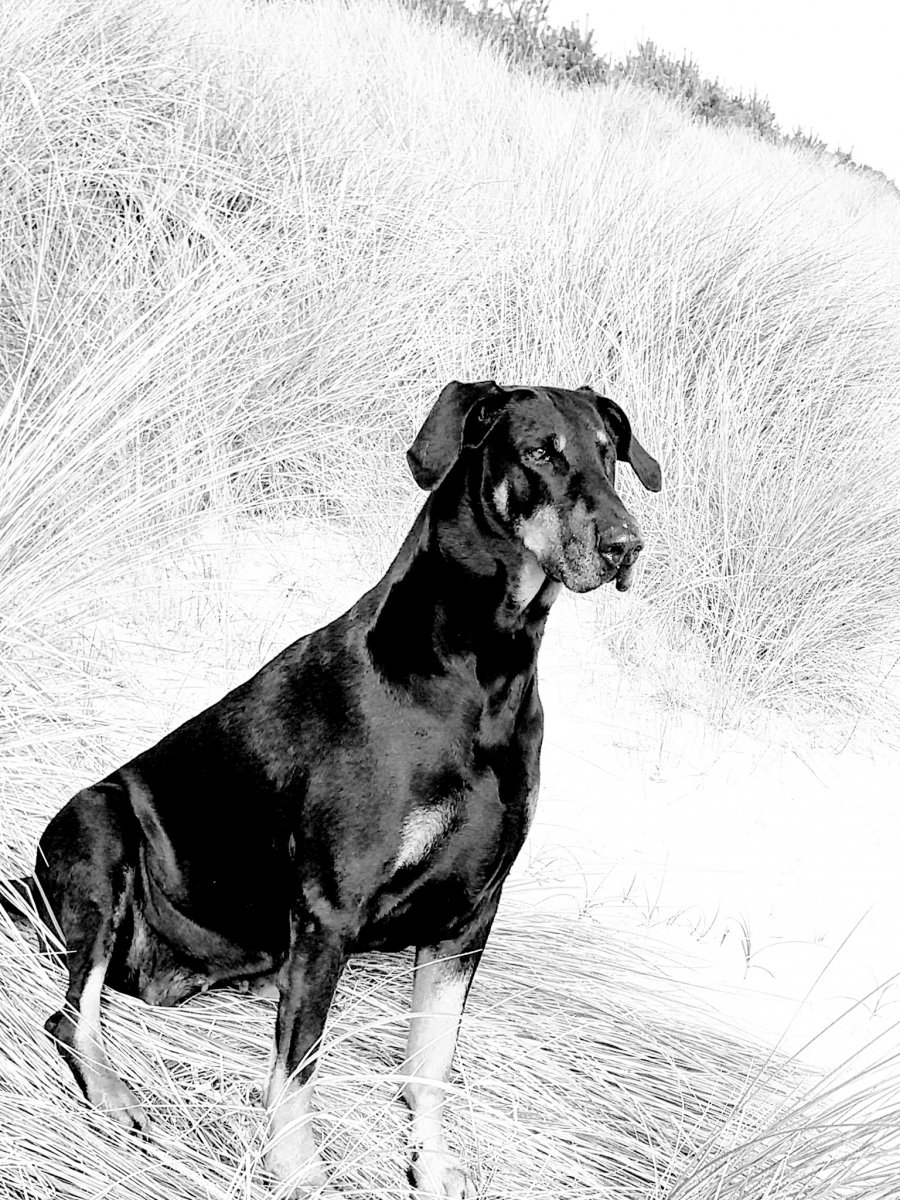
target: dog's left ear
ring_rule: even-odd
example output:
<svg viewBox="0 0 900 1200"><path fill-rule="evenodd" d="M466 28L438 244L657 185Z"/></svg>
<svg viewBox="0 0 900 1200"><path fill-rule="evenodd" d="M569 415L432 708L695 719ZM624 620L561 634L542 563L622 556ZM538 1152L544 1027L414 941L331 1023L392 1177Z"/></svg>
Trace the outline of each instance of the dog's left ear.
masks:
<svg viewBox="0 0 900 1200"><path fill-rule="evenodd" d="M643 486L654 493L660 491L662 484L661 466L643 447L633 433L629 419L621 407L613 401L600 395L586 384L578 390L591 394L602 418L612 434L615 442L617 459L629 463Z"/></svg>
<svg viewBox="0 0 900 1200"><path fill-rule="evenodd" d="M443 388L406 455L415 482L424 490L434 490L443 479L456 461L463 447L480 445L498 418L505 398L503 390L493 381L465 383L454 381Z"/></svg>

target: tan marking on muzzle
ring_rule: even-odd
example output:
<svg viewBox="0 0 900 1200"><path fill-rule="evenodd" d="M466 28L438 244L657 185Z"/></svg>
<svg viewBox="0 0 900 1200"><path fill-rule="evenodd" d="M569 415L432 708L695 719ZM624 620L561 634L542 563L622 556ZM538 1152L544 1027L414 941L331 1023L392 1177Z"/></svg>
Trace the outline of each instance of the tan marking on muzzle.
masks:
<svg viewBox="0 0 900 1200"><path fill-rule="evenodd" d="M516 524L516 531L524 546L534 554L539 560L560 547L562 540L562 530L559 515L551 505L545 505L534 512L529 518L521 520Z"/></svg>

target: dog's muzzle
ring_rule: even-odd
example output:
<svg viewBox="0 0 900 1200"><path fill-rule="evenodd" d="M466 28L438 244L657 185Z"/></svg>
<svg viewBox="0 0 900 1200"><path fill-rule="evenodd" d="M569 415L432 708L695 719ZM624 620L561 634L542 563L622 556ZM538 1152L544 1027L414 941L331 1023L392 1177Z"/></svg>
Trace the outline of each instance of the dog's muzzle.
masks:
<svg viewBox="0 0 900 1200"><path fill-rule="evenodd" d="M607 531L600 536L598 548L601 556L615 574L616 589L621 592L628 590L632 584L636 559L643 548L644 543L640 535L620 531Z"/></svg>

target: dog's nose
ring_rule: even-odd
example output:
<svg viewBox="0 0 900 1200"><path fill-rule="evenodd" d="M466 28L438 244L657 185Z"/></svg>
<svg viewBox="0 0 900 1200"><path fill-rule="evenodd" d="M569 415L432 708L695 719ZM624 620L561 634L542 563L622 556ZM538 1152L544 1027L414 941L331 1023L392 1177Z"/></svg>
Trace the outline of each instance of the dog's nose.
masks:
<svg viewBox="0 0 900 1200"><path fill-rule="evenodd" d="M639 534L632 534L620 529L610 529L601 534L599 540L599 552L612 566L617 567L624 562L632 563L643 548L643 541Z"/></svg>

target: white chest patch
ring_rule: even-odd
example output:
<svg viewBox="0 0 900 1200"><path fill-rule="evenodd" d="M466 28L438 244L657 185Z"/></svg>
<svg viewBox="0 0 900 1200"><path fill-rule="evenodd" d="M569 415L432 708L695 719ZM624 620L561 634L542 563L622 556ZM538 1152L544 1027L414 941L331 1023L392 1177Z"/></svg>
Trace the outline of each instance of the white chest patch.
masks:
<svg viewBox="0 0 900 1200"><path fill-rule="evenodd" d="M438 841L450 826L453 816L450 804L440 804L416 809L408 815L404 823L398 853L394 863L395 870L412 865L425 859Z"/></svg>
<svg viewBox="0 0 900 1200"><path fill-rule="evenodd" d="M494 491L494 499L498 512L504 517L508 517L509 485L507 479L502 479L496 487Z"/></svg>

